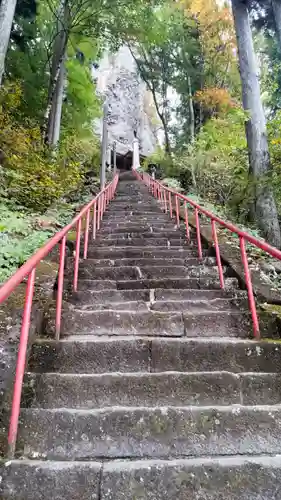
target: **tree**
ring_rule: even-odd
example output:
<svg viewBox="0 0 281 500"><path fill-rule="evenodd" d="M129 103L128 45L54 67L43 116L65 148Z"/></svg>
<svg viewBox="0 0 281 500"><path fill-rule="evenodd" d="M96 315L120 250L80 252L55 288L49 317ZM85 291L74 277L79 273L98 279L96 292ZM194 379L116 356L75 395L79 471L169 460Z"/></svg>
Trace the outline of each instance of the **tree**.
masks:
<svg viewBox="0 0 281 500"><path fill-rule="evenodd" d="M279 43L280 49L281 51L281 4L279 0L272 0L272 5L275 21L275 25L277 34L279 39Z"/></svg>
<svg viewBox="0 0 281 500"><path fill-rule="evenodd" d="M17 0L2 0L0 6L0 87L1 85L5 67L5 63L6 55L10 38L11 30L14 17Z"/></svg>
<svg viewBox="0 0 281 500"><path fill-rule="evenodd" d="M54 36L52 60L48 95L48 101L45 113L43 128L45 134L44 139L45 143L53 147L59 142L62 106L65 78L65 61L68 42L70 34L69 22L70 14L68 0L61 0L59 6L56 16L56 28Z"/></svg>
<svg viewBox="0 0 281 500"><path fill-rule="evenodd" d="M199 82L198 75L199 51L197 31L195 22L183 14L182 10L169 3L156 10L153 17L150 21L150 27L144 26L143 31L139 31L137 38L127 42L135 59L141 78L145 81L153 97L156 110L164 131L165 151L170 156L172 152L172 129L170 124L172 115L181 110L182 112L180 123L181 129L185 128L191 140L193 139L193 134L195 118L192 113L191 100L192 94L191 81L195 89ZM170 97L173 92L177 94L181 101L181 106L175 107Z"/></svg>
<svg viewBox="0 0 281 500"><path fill-rule="evenodd" d="M277 211L272 189L270 185L271 169L267 138L266 123L264 111L262 106L258 76L258 69L254 51L253 42L249 19L249 15L247 6L243 0L232 0L232 4L237 40L242 86L242 97L244 110L249 113L249 118L246 123L246 133L249 153L250 171L255 187L255 209L258 223L264 235L270 243L278 247L281 247L281 237Z"/></svg>

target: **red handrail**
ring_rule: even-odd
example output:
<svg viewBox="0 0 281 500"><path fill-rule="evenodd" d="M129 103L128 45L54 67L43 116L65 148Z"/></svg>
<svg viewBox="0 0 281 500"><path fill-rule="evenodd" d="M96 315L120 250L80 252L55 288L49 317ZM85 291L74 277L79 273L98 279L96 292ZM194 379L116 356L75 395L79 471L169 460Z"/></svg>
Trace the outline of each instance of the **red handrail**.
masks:
<svg viewBox="0 0 281 500"><path fill-rule="evenodd" d="M195 221L198 255L199 259L202 260L202 249L199 214L203 214L211 221L212 233L216 255L217 264L220 283L221 288L224 288L224 278L216 227L216 223L235 234L239 237L240 245L241 258L244 270L245 280L247 289L249 306L252 318L253 326L253 333L256 338L260 338L260 334L259 323L253 289L251 275L249 268L245 241L259 248L276 259L281 260L281 251L265 242L258 239L230 223L223 220L201 206L186 196L171 189L165 186L160 182L155 180L147 173L140 174L136 171L134 171L138 179L143 181L148 187L152 194L161 202L163 199L163 193L165 193L164 198L166 201L168 192L169 207L168 211L166 204L163 208L165 212L170 213L171 218L173 218L172 196L174 199L176 222L179 227L179 203L181 200L184 204L185 216L186 235L188 242L190 237L190 233L188 217L188 206L193 207L195 214Z"/></svg>
<svg viewBox="0 0 281 500"><path fill-rule="evenodd" d="M84 240L84 245L83 258L87 259L91 213L93 209L92 223L93 225L92 236L95 240L97 231L100 227L100 223L107 206L114 196L118 181L118 173L114 178L92 201L88 203L70 223L57 233L22 266L17 271L11 278L4 283L0 289L0 304L4 302L24 279L28 277L23 315L17 360L11 413L8 438L8 452L9 458L14 458L17 437L23 379L26 363L26 357L30 325L31 313L34 290L36 268L40 261L46 257L57 244L60 244L60 253L56 302L56 340L60 339L63 289L64 279L65 253L67 233L76 226L76 237L73 286L74 291L77 291L80 256L80 250L82 226L82 221L84 217L86 221Z"/></svg>

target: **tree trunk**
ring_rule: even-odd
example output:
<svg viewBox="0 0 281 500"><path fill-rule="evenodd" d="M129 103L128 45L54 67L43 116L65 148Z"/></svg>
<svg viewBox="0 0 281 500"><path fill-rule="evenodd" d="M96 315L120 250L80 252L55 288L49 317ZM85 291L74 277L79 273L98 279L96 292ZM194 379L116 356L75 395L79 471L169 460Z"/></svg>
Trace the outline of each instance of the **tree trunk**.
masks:
<svg viewBox="0 0 281 500"><path fill-rule="evenodd" d="M189 95L188 93L189 101L189 112L190 136L190 140L191 144L193 144L195 139L195 117L193 103L192 88L191 83L191 79L192 78L188 77L188 87Z"/></svg>
<svg viewBox="0 0 281 500"><path fill-rule="evenodd" d="M161 114L160 118L161 119L164 131L165 143L165 151L171 158L171 147L169 134L167 124L165 118ZM162 119L161 117L162 116Z"/></svg>
<svg viewBox="0 0 281 500"><path fill-rule="evenodd" d="M5 63L6 55L8 47L12 25L14 17L17 0L1 0L0 5L0 87L1 85L5 67Z"/></svg>
<svg viewBox="0 0 281 500"><path fill-rule="evenodd" d="M61 0L58 11L57 22L57 35L54 43L52 63L50 81L48 97L48 101L44 117L44 123L43 127L44 135L44 142L51 146L55 145L58 141L58 139L54 142L54 131L56 135L60 130L60 122L58 127L56 121L59 117L61 120L61 109L56 108L62 106L62 101L61 101L63 93L64 71L64 61L66 53L66 49L68 40L68 29L69 17L68 0Z"/></svg>
<svg viewBox="0 0 281 500"><path fill-rule="evenodd" d="M279 41L279 46L281 51L281 4L280 0L272 0L272 5L274 14L276 30Z"/></svg>
<svg viewBox="0 0 281 500"><path fill-rule="evenodd" d="M55 97L53 103L53 111L54 109L53 118L53 127L50 146L56 147L59 141L60 137L61 121L62 113L63 97L65 85L65 62L63 59L61 66L59 78L57 83Z"/></svg>
<svg viewBox="0 0 281 500"><path fill-rule="evenodd" d="M188 87L189 107L189 116L190 136L190 141L191 145L193 145L195 140L195 118L193 102L192 90L191 79L192 78L188 77ZM192 179L192 183L195 190L197 189L197 186L195 172L194 166L192 161L191 173Z"/></svg>
<svg viewBox="0 0 281 500"><path fill-rule="evenodd" d="M258 69L255 56L247 6L244 0L232 0L232 4L238 47L240 70L240 74L242 82L242 89L243 107L249 114L249 119L246 124L246 133L248 146L250 169L255 185L255 209L258 224L265 238L273 245L281 247L281 237L277 211L272 188L270 184L271 169L267 137L265 114L262 106L258 76Z"/></svg>

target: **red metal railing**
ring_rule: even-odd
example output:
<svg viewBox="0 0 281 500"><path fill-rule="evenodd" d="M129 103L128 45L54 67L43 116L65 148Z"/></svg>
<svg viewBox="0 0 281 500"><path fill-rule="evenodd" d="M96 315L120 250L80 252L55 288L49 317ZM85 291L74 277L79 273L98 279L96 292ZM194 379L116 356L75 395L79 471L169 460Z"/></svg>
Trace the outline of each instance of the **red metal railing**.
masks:
<svg viewBox="0 0 281 500"><path fill-rule="evenodd" d="M89 203L80 212L73 220L73 221L56 234L23 265L0 289L0 304L5 301L22 281L27 277L27 282L25 300L17 360L12 406L9 429L8 440L8 451L10 459L14 456L17 436L23 380L26 363L26 357L31 316L32 305L36 272L37 265L53 250L56 245L60 244L60 251L56 308L56 340L60 339L63 289L64 287L64 272L67 234L74 228L76 228L76 239L74 265L73 290L77 292L82 228L82 221L85 220L83 259L86 259L88 254L89 235L91 216L92 218L92 238L95 239L97 230L100 228L100 224L107 206L114 196L118 181L118 173L111 182Z"/></svg>
<svg viewBox="0 0 281 500"><path fill-rule="evenodd" d="M175 191L165 186L160 182L155 180L146 173L140 174L136 171L134 171L138 179L143 181L148 187L151 192L160 202L164 211L170 214L171 219L175 211L177 225L180 226L180 213L179 206L182 201L184 209L184 221L186 229L186 235L188 242L190 239L190 233L188 211L189 208L194 209L196 236L199 260L203 259L199 215L202 214L211 221L212 235L215 249L220 285L223 290L225 285L219 244L217 234L216 223L235 234L239 237L240 245L241 258L244 270L245 281L247 289L249 306L252 318L253 326L253 331L255 338L260 339L260 329L252 283L251 275L248 263L246 244L247 243L257 247L276 259L281 260L281 251L241 230L237 227L221 219L211 212L205 209L195 202L186 196ZM174 199L174 208L172 201ZM169 206L167 206L167 198Z"/></svg>

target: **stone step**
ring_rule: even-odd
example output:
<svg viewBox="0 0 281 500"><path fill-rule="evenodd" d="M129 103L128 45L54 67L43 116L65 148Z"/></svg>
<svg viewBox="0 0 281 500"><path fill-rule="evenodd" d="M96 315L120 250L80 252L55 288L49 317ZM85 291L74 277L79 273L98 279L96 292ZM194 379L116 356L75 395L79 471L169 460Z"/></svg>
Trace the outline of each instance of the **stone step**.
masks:
<svg viewBox="0 0 281 500"><path fill-rule="evenodd" d="M200 264L196 267L190 266L188 267L183 265L177 266L164 266L164 261L162 266L158 266L154 265L150 266L120 266L102 267L85 265L79 268L79 280L88 279L105 279L116 281L133 279L131 280L146 279L166 278L168 277L175 278L184 277L182 278L199 277L201 276L213 278L218 276L218 270L208 267L208 274L205 269L203 274Z"/></svg>
<svg viewBox="0 0 281 500"><path fill-rule="evenodd" d="M170 336L175 336L179 337L184 335L184 325L182 313L169 313L146 311L148 312L120 311L109 310L107 311L93 311L74 309L70 308L68 303L64 303L64 309L62 315L62 327L61 331L63 336L76 335L106 335L110 336L127 335ZM54 334L54 324L51 318L46 326L45 333L51 336ZM227 320L227 326L231 321Z"/></svg>
<svg viewBox="0 0 281 500"><path fill-rule="evenodd" d="M248 314L242 311L237 312L229 309L224 311L217 311L215 310L211 311L197 310L195 313L184 311L183 315L184 319L184 328L185 336L190 337L211 337L209 336L218 337L237 337L246 338L250 336L251 332L251 327L252 325L250 320L249 313Z"/></svg>
<svg viewBox="0 0 281 500"><path fill-rule="evenodd" d="M79 304L79 306L97 305L100 304L109 305L117 303L133 301L142 302L150 302L150 290L146 289L141 290L114 290L96 291L92 290L79 291L70 295L67 299L67 301L73 304Z"/></svg>
<svg viewBox="0 0 281 500"><path fill-rule="evenodd" d="M100 485L102 464L97 462L72 462L40 461L16 460L8 462L0 468L0 472L2 480L0 484L0 496L2 500L100 500Z"/></svg>
<svg viewBox="0 0 281 500"><path fill-rule="evenodd" d="M102 221L101 226L106 222L115 223L122 223L130 221L134 223L138 223L147 222L151 223L156 222L166 223L167 222L171 222L171 220L167 213L162 212L158 213L150 212L142 213L133 211L129 211L120 213L120 215L116 215L107 213L105 213Z"/></svg>
<svg viewBox="0 0 281 500"><path fill-rule="evenodd" d="M189 405L198 406L242 404L247 405L279 405L281 401L281 374L236 374L224 371L206 372L185 373L181 372L139 373L77 374L66 374L50 373L40 374L29 373L25 378L23 401L27 407L52 409L59 408L94 409L116 406L139 406L143 407L164 406L185 406Z"/></svg>
<svg viewBox="0 0 281 500"><path fill-rule="evenodd" d="M131 300L125 301L110 303L112 302L106 303L100 303L80 304L76 307L83 311L109 311L120 312L118 311L127 312L132 312L134 313L144 311L142 312L147 312L152 310L149 301L142 300L136 301ZM70 304L74 303L70 300L66 301ZM174 313L177 312L181 309L175 309Z"/></svg>
<svg viewBox="0 0 281 500"><path fill-rule="evenodd" d="M157 215L147 217L143 216L134 216L130 215L125 217L117 216L112 216L108 217L108 214L105 213L102 221L100 230L105 229L112 227L116 227L145 226L151 226L156 228L161 228L164 226L167 228L176 229L176 224L175 219L171 219L168 215L164 214ZM182 227L184 227L182 223Z"/></svg>
<svg viewBox="0 0 281 500"><path fill-rule="evenodd" d="M242 312L238 312L227 310L221 311L213 310L197 310L194 312L170 312L146 311L105 310L99 311L75 308L70 304L65 302L63 305L62 320L62 327L61 332L63 336L76 335L122 335L169 336L181 337L183 335L191 337L195 336L206 337L210 336L229 337L245 337L251 332L251 325L248 315ZM54 310L49 316L49 320L45 328L45 335L54 336Z"/></svg>
<svg viewBox="0 0 281 500"><path fill-rule="evenodd" d="M105 463L103 470L100 500L168 500L257 500L280 500L281 466L280 456L249 456L245 457L235 456L233 457L196 458L165 461L166 460L113 461Z"/></svg>
<svg viewBox="0 0 281 500"><path fill-rule="evenodd" d="M149 231L140 233L139 232L133 233L129 230L126 231L106 234L98 232L96 241L102 241L106 240L113 241L119 241L120 239L125 240L143 239L147 239L151 240L151 244L153 245L155 239L165 239L172 240L174 239L179 240L184 236L180 232L175 230L171 231L166 230L154 232Z"/></svg>
<svg viewBox="0 0 281 500"><path fill-rule="evenodd" d="M125 239L120 237L112 239L104 239L96 240L91 242L91 248L98 246L102 248L110 246L121 247L127 246L132 247L155 247L162 246L167 248L175 246L176 247L183 246L181 247L187 246L186 240L178 235L178 237L169 239L164 237L144 238L146 237L137 237L130 239ZM157 248L154 249L155 255L157 252Z"/></svg>
<svg viewBox="0 0 281 500"><path fill-rule="evenodd" d="M148 202L148 203L152 201L155 202L148 191L144 191L140 192L139 190L132 195L131 193L125 194L121 194L117 193L116 197L114 198L114 202L121 203L119 202L128 203L133 203L131 202L138 203L144 201Z"/></svg>
<svg viewBox="0 0 281 500"><path fill-rule="evenodd" d="M181 301L192 300L197 301L220 299L230 299L247 300L247 292L236 290L234 286L231 290L231 285L228 290L216 289L212 290L210 289L155 289L155 293L154 298L156 301Z"/></svg>
<svg viewBox="0 0 281 500"><path fill-rule="evenodd" d="M173 458L180 457L252 454L280 454L281 406L211 406L207 407L186 406L176 407L165 406L149 408L133 407L114 407L98 410L70 410L22 409L20 418L21 424L19 430L19 449L23 448L24 457L33 457L51 460L77 460L103 458Z"/></svg>
<svg viewBox="0 0 281 500"><path fill-rule="evenodd" d="M148 213L152 214L153 213L157 214L162 212L160 204L159 203L159 206L157 202L153 203L155 204L142 202L138 203L123 203L122 202L112 205L107 208L107 213L110 217L111 214L115 214L119 212L124 213L131 213L129 212L145 214Z"/></svg>
<svg viewBox="0 0 281 500"><path fill-rule="evenodd" d="M149 299L153 300L153 294L149 294L152 295L147 300L143 299L137 300L122 300L118 302L113 302L109 300L108 302L95 302L81 303L71 299L66 302L76 305L79 304L76 308L81 310L102 311L106 310L110 311L127 311L138 312L142 311L177 312L183 312L195 314L202 311L219 311L240 312L244 310L247 315L248 313L247 302L236 299L228 299L198 300L164 301L150 302Z"/></svg>
<svg viewBox="0 0 281 500"><path fill-rule="evenodd" d="M168 258L187 258L197 256L196 250L189 247L173 247L167 248L167 244L163 247L157 247L157 249L154 247L120 247L116 248L112 247L89 247L88 253L88 257L92 259L94 258L99 259L138 258L157 258L161 259Z"/></svg>
<svg viewBox="0 0 281 500"><path fill-rule="evenodd" d="M105 339L98 337L94 338L88 337L86 340L82 337L77 336L77 338L70 340L64 339L59 342L53 340L39 339L33 344L29 365L29 369L34 372L86 373L125 372L132 372L149 371L150 363L150 349L151 345L149 339L133 338L128 336L124 338L110 337Z"/></svg>
<svg viewBox="0 0 281 500"><path fill-rule="evenodd" d="M228 299L235 304L240 300L244 306L243 301L247 300L247 296L244 291L240 293L228 292L220 290L201 290L197 289L183 290L165 290L157 289L150 292L150 289L134 290L113 290L96 291L92 290L79 291L70 295L67 299L67 301L73 304L78 304L82 306L99 305L101 304L108 305L124 302L135 301L140 302L150 302L156 301L156 303L171 302L175 301L180 302L190 301L192 302L197 301L201 303L206 300L210 301L219 300L224 300Z"/></svg>
<svg viewBox="0 0 281 500"><path fill-rule="evenodd" d="M196 300L191 299L189 300L170 300L156 301L150 304L150 309L156 311L168 312L169 311L181 311L190 312L194 313L202 311L225 311L240 312L244 310L248 315L248 302L242 299L214 298L216 299Z"/></svg>
<svg viewBox="0 0 281 500"><path fill-rule="evenodd" d="M212 278L210 279L205 277L199 278L194 277L190 278L167 278L128 280L112 281L114 280L105 280L83 279L79 281L78 286L79 291L91 290L95 291L112 289L125 290L158 289L156 288L165 289L199 289L199 288L207 290L221 290L219 281ZM227 282L228 286L234 289L237 288L237 279L228 279ZM72 281L65 281L65 287L71 291Z"/></svg>
<svg viewBox="0 0 281 500"><path fill-rule="evenodd" d="M172 232L177 233L179 230L176 225L168 222L162 223L155 223L143 225L137 225L132 222L124 223L120 224L112 223L106 223L108 224L103 223L101 228L98 234L99 236L103 235L121 233L148 233L152 232L155 234L161 234L168 231L172 233Z"/></svg>
<svg viewBox="0 0 281 500"><path fill-rule="evenodd" d="M116 282L116 286L118 290L127 289L140 289L144 288L155 289L159 288L164 289L189 289L193 288L210 289L220 289L220 282L212 278L210 279L206 277L199 278L193 277L191 278L171 278L145 279L134 281L135 280L120 281ZM93 289L95 286L94 280L90 283L87 279L87 285ZM235 286L236 280L232 279L228 281ZM79 286L84 285L85 280L81 280Z"/></svg>
<svg viewBox="0 0 281 500"><path fill-rule="evenodd" d="M172 339L136 337L90 337L84 338L78 336L73 340L64 339L59 342L54 340L38 339L33 345L29 366L29 370L34 372L87 373L126 372L151 372L178 371L187 372L224 370L237 373L242 372L260 372L273 373L280 369L281 363L281 344L273 341L267 342L257 342L248 340L224 338L178 338Z"/></svg>
<svg viewBox="0 0 281 500"><path fill-rule="evenodd" d="M80 262L79 269L91 269L113 267L131 267L129 266L137 267L144 267L154 266L160 267L161 265L168 266L186 266L184 267L195 266L200 263L197 257L189 258L180 258L180 256L177 258L160 258L156 254L154 258L128 258L106 259L89 259ZM71 266L74 261L69 259L69 269Z"/></svg>

